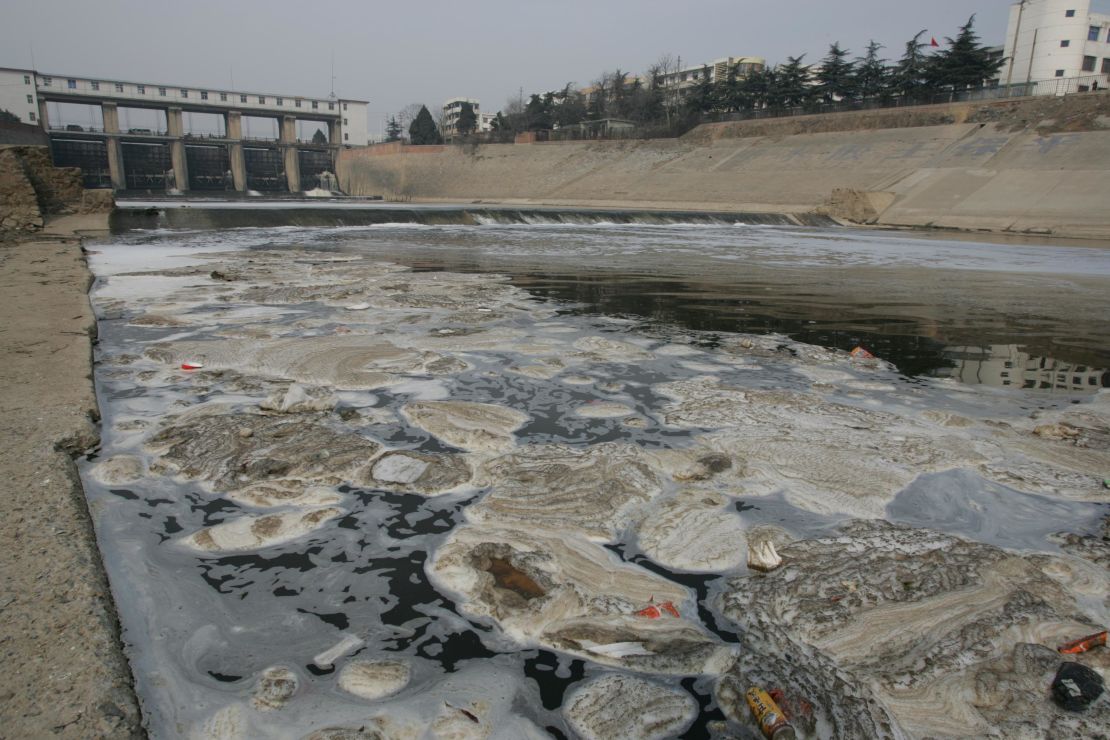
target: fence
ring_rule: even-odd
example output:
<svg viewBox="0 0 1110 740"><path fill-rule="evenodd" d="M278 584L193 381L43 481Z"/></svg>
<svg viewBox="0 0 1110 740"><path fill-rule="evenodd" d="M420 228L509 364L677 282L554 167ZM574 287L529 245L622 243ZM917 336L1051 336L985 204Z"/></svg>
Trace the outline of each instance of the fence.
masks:
<svg viewBox="0 0 1110 740"><path fill-rule="evenodd" d="M715 122L787 117L818 114L895 108L1044 96L1063 96L1073 94L1110 90L1110 75L1102 74L1079 77L1051 79L963 90L952 90L925 95L878 98L855 101L845 101L828 104L819 103L787 108L768 108L732 112L724 114L709 114L702 117L701 122Z"/></svg>

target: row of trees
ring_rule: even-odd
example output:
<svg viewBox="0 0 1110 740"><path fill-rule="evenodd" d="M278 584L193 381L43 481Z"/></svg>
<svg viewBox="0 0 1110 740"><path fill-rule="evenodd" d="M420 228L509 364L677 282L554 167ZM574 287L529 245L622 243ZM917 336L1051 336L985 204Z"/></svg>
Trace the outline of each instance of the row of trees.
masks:
<svg viewBox="0 0 1110 740"><path fill-rule="evenodd" d="M493 123L494 130L504 136L523 131L559 129L585 121L615 118L636 122L644 135L664 135L691 127L706 116L742 111L811 107L868 100L922 100L941 92L981 87L997 75L1005 60L991 58L974 30L974 14L953 38L945 38L946 46L930 52L933 43L924 41L925 31L918 32L905 45L902 56L893 63L882 57L883 45L871 40L862 56L855 57L838 43L832 44L824 58L810 66L800 54L775 67L742 69L739 62L722 77L703 67L692 86L670 83L682 66L673 56L664 55L641 76L633 76L619 69L604 73L585 89L568 82L561 90L510 98ZM387 140L401 140L407 130L411 143L442 143L442 120L439 128L426 107L413 104L387 121ZM463 104L457 128L463 136L475 131L477 119L469 104Z"/></svg>
<svg viewBox="0 0 1110 740"><path fill-rule="evenodd" d="M580 90L570 83L559 91L532 95L527 102L511 98L499 120L503 126L516 131L558 128L585 120L619 118L633 121L648 129L684 128L697 122L702 116L739 111L804 107L865 100L922 99L941 92L980 87L997 75L1005 60L991 58L974 29L974 14L953 38L946 38L946 46L930 53L931 42L923 41L923 30L906 42L901 58L892 63L882 57L883 46L872 40L861 57L852 58L851 52L834 42L824 59L810 66L803 55L790 57L781 65L744 72L737 63L723 78L712 75L708 67L702 68L693 87L663 83L667 76L679 72L680 65L670 56L661 57L642 77L631 77L621 70L601 75L591 86Z"/></svg>

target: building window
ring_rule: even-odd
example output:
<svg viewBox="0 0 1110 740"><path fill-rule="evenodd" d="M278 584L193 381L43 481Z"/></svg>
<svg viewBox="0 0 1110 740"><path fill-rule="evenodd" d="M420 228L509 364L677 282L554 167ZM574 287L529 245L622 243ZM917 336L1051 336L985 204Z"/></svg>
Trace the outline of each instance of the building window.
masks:
<svg viewBox="0 0 1110 740"><path fill-rule="evenodd" d="M348 125L348 121L346 117L344 117L343 120L343 125L346 126ZM30 103L30 96L28 96L28 100Z"/></svg>
<svg viewBox="0 0 1110 740"><path fill-rule="evenodd" d="M30 111L29 116L29 120L32 121L36 121L36 113Z"/></svg>
<svg viewBox="0 0 1110 740"><path fill-rule="evenodd" d="M1088 41L1098 41L1100 34L1100 26L1090 26L1089 28Z"/></svg>
<svg viewBox="0 0 1110 740"><path fill-rule="evenodd" d="M1060 45L1061 48L1066 48L1070 47L1070 40L1061 40Z"/></svg>
<svg viewBox="0 0 1110 740"><path fill-rule="evenodd" d="M202 100L208 100L209 96L208 92L206 91L201 91L200 96Z"/></svg>
<svg viewBox="0 0 1110 740"><path fill-rule="evenodd" d="M283 106L283 98L277 96L276 101L276 105L279 106Z"/></svg>
<svg viewBox="0 0 1110 740"><path fill-rule="evenodd" d="M67 88L70 89L76 89L76 80L72 79L68 79L67 82Z"/></svg>
<svg viewBox="0 0 1110 740"><path fill-rule="evenodd" d="M1102 74L1110 74L1110 58L1103 58L1101 68Z"/></svg>
<svg viewBox="0 0 1110 740"><path fill-rule="evenodd" d="M93 91L99 91L100 87L99 82L93 80L90 84Z"/></svg>
<svg viewBox="0 0 1110 740"><path fill-rule="evenodd" d="M1082 71L1088 72L1092 72L1095 70L1096 62L1097 60L1095 56L1084 56L1082 64Z"/></svg>
<svg viewBox="0 0 1110 740"><path fill-rule="evenodd" d="M115 91L119 93L125 92L124 91L124 85L121 83L115 83Z"/></svg>
<svg viewBox="0 0 1110 740"><path fill-rule="evenodd" d="M302 100L298 99L295 99L295 107L300 108L302 105Z"/></svg>
<svg viewBox="0 0 1110 740"><path fill-rule="evenodd" d="M141 95L145 95L146 91L144 85L137 85L136 88L137 93Z"/></svg>
<svg viewBox="0 0 1110 740"><path fill-rule="evenodd" d="M226 93L220 93L220 101L222 102L226 102L228 98Z"/></svg>
<svg viewBox="0 0 1110 740"><path fill-rule="evenodd" d="M247 96L245 95L240 95L240 102L243 103L247 103Z"/></svg>
<svg viewBox="0 0 1110 740"><path fill-rule="evenodd" d="M32 95L28 94L26 97L27 99L27 103L29 104L33 104L33 99Z"/></svg>
<svg viewBox="0 0 1110 740"><path fill-rule="evenodd" d="M342 106L342 108L345 112L347 109L347 103L343 103Z"/></svg>
<svg viewBox="0 0 1110 740"><path fill-rule="evenodd" d="M349 140L349 135L346 133L344 133L344 140L347 141ZM32 113L32 117L33 119L33 115Z"/></svg>
<svg viewBox="0 0 1110 740"><path fill-rule="evenodd" d="M261 104L265 104L266 102L266 98L262 96L258 96L258 103Z"/></svg>
<svg viewBox="0 0 1110 740"><path fill-rule="evenodd" d="M334 102L329 102L328 104L328 108L329 110L333 110L335 109L335 105Z"/></svg>
<svg viewBox="0 0 1110 740"><path fill-rule="evenodd" d="M180 97L183 98L188 98L188 90L186 89L181 89L180 92Z"/></svg>
<svg viewBox="0 0 1110 740"><path fill-rule="evenodd" d="M167 88L163 87L159 87L159 95L163 97L167 95Z"/></svg>
<svg viewBox="0 0 1110 740"><path fill-rule="evenodd" d="M24 84L30 84L30 75L24 75Z"/></svg>
<svg viewBox="0 0 1110 740"><path fill-rule="evenodd" d="M43 86L51 86L52 82L52 78L50 77L44 77L42 78L43 82Z"/></svg>
<svg viewBox="0 0 1110 740"><path fill-rule="evenodd" d="M1057 69L1055 72L1055 76L1058 77L1064 77L1065 71L1066 70L1061 69Z"/></svg>
<svg viewBox="0 0 1110 740"><path fill-rule="evenodd" d="M314 110L318 109L318 102L316 101L312 101L311 106L312 109Z"/></svg>
<svg viewBox="0 0 1110 740"><path fill-rule="evenodd" d="M1066 17L1071 18L1075 16L1075 10L1073 9L1068 9L1070 10L1066 10L1065 15Z"/></svg>

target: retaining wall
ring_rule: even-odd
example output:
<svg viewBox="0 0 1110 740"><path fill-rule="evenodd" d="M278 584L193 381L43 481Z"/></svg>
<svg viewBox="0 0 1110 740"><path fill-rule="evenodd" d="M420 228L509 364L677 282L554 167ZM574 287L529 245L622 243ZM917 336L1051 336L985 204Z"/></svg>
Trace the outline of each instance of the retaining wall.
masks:
<svg viewBox="0 0 1110 740"><path fill-rule="evenodd" d="M540 143L350 149L339 152L338 173L342 189L352 195L378 195L397 200L490 201L510 203L791 213L824 212L843 218L883 224L1047 233L1070 236L1110 237L1110 209L1104 205L1110 188L1110 95L1096 94L1062 99L1010 101L704 125L679 140Z"/></svg>

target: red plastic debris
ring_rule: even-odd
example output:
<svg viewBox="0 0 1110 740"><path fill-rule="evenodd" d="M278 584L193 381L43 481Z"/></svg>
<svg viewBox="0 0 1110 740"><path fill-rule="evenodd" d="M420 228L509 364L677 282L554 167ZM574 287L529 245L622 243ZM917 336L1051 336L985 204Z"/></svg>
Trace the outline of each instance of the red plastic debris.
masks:
<svg viewBox="0 0 1110 740"><path fill-rule="evenodd" d="M1065 654L1078 654L1086 652L1098 646L1103 646L1107 645L1108 635L1108 631L1101 632L1092 634L1061 645L1057 647L1058 652Z"/></svg>
<svg viewBox="0 0 1110 740"><path fill-rule="evenodd" d="M186 361L181 364L181 369L190 371L199 369L203 368L203 363L196 361Z"/></svg>
<svg viewBox="0 0 1110 740"><path fill-rule="evenodd" d="M853 349L849 353L852 358L859 359L875 359L875 356L861 346L858 346Z"/></svg>
<svg viewBox="0 0 1110 740"><path fill-rule="evenodd" d="M657 619L662 617L664 613L676 618L680 618L680 614L677 609L671 601L667 601L657 605L653 603L653 598L650 605L634 613L636 616L645 617L651 619Z"/></svg>

